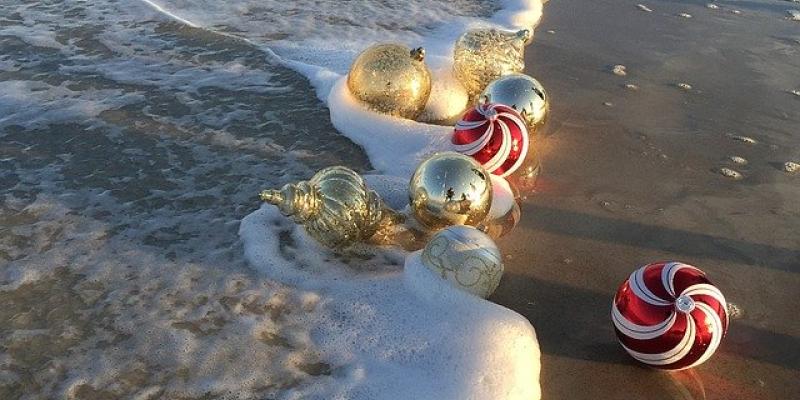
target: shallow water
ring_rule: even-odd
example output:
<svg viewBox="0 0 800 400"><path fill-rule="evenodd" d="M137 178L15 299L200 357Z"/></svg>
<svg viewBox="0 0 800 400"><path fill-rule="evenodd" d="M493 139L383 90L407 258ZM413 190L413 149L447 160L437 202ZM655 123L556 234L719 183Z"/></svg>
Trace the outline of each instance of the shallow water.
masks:
<svg viewBox="0 0 800 400"><path fill-rule="evenodd" d="M252 326L265 325L296 308L283 306L299 294L263 280L246 266L237 232L239 220L257 206L255 194L261 187L307 177L314 170L332 164L343 164L362 171L371 167L360 149L334 131L326 111L304 78L270 61L262 51L241 42L170 21L143 4L131 3L31 2L25 5L0 5L0 46L2 55L0 78L0 183L3 200L0 212L0 279L2 283L2 347L8 350L0 357L0 398L100 398L142 395L197 397L228 393L237 397L248 397L299 384L325 371L315 358ZM258 366L264 359L288 359L294 362L276 362L266 370Z"/></svg>

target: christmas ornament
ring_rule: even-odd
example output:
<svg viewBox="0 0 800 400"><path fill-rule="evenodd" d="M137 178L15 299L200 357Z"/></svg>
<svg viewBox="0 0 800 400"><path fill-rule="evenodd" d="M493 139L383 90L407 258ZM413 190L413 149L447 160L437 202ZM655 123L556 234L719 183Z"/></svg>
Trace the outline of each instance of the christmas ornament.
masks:
<svg viewBox="0 0 800 400"><path fill-rule="evenodd" d="M531 133L535 132L535 128L545 122L549 109L549 99L544 88L538 81L531 77L523 74L510 74L497 79L490 83L485 89L478 100L479 102L498 103L507 105L518 111L526 122Z"/></svg>
<svg viewBox="0 0 800 400"><path fill-rule="evenodd" d="M456 287L479 297L486 298L493 293L499 284L503 271L503 267L501 255L496 245L491 238L482 232L470 226L457 225L446 228L434 234L430 241L422 251L421 258L423 265Z"/></svg>
<svg viewBox="0 0 800 400"><path fill-rule="evenodd" d="M521 215L520 202L520 196L519 192L512 183L501 177L496 175L491 175L493 193L492 198L492 204L489 213L482 223L476 227L494 239L500 238L513 230L520 220Z"/></svg>
<svg viewBox="0 0 800 400"><path fill-rule="evenodd" d="M378 44L364 50L355 60L348 75L347 84L352 94L375 110L383 113L415 120L425 108L431 89L431 75L423 60L425 53L422 47L411 50L400 44Z"/></svg>
<svg viewBox="0 0 800 400"><path fill-rule="evenodd" d="M468 31L458 38L455 44L454 51L454 70L456 78L460 81L471 97L478 95L492 81L502 76L517 72L521 72L524 68L524 47L532 37L532 30L521 30L516 32L493 29L477 29Z"/></svg>
<svg viewBox="0 0 800 400"><path fill-rule="evenodd" d="M473 157L490 173L504 177L509 175L521 166L528 151L530 141L526 125L519 113L507 105L484 103L476 106L469 110L455 125L455 130L452 140L456 151Z"/></svg>
<svg viewBox="0 0 800 400"><path fill-rule="evenodd" d="M728 321L726 301L721 292L708 280L703 272L695 267L677 262L660 262L647 265L635 271L619 288L612 305L612 318L619 341L625 350L637 360L656 368L676 370L694 367L706 361L716 350L727 331Z"/></svg>
<svg viewBox="0 0 800 400"><path fill-rule="evenodd" d="M423 226L434 230L457 224L470 225L474 226L482 222L488 213L492 202L492 188L489 174L473 158L454 152L442 152L434 155L425 160L418 166L409 183L409 203L415 217Z"/></svg>
<svg viewBox="0 0 800 400"><path fill-rule="evenodd" d="M333 248L344 247L370 238L394 213L384 206L378 195L367 187L364 181L356 172L340 165L319 170L310 180L297 183L284 185L281 190L265 190L260 193L261 200L277 206L284 215L291 216L296 223L302 224L309 234L324 245Z"/></svg>

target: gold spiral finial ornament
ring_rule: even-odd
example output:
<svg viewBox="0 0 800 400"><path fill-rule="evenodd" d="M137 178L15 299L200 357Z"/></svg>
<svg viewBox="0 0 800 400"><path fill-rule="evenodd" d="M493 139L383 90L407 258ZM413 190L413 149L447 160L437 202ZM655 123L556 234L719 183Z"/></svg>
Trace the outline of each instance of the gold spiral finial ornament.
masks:
<svg viewBox="0 0 800 400"><path fill-rule="evenodd" d="M278 190L265 190L260 193L261 200L278 207L281 212L303 226L310 235L325 246L336 249L364 241L372 237L381 226L383 220L393 214L384 205L378 194L369 189L362 177L347 167L335 166L318 171L310 180L287 184Z"/></svg>
<svg viewBox="0 0 800 400"><path fill-rule="evenodd" d="M524 48L532 38L532 31L525 29L517 31L509 31L494 29L474 29L466 32L457 40L454 49L454 74L467 91L471 98L475 98L492 81L502 76L523 71L524 67Z"/></svg>
<svg viewBox="0 0 800 400"><path fill-rule="evenodd" d="M373 110L395 116L411 119L416 119L423 111L427 103L431 89L431 74L424 62L425 51L421 46L412 50L401 44L378 44L368 48L358 55L352 65L348 75L347 82L350 92L357 98L369 106Z"/></svg>

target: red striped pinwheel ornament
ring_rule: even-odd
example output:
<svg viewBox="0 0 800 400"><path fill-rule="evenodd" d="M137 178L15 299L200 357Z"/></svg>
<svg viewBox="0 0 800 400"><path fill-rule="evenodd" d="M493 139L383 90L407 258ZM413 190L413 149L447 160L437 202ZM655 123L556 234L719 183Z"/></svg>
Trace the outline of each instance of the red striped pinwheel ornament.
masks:
<svg viewBox="0 0 800 400"><path fill-rule="evenodd" d="M727 305L723 295L698 268L678 262L660 262L647 265L636 270L619 288L612 305L612 318L619 341L625 350L637 360L656 368L674 370L690 368L705 362L716 350L727 331L728 324Z"/></svg>
<svg viewBox="0 0 800 400"><path fill-rule="evenodd" d="M456 151L474 158L490 173L504 177L509 175L521 166L527 154L530 141L526 125L521 115L511 107L500 104L485 103L477 105L465 113L463 117L457 122L452 140Z"/></svg>

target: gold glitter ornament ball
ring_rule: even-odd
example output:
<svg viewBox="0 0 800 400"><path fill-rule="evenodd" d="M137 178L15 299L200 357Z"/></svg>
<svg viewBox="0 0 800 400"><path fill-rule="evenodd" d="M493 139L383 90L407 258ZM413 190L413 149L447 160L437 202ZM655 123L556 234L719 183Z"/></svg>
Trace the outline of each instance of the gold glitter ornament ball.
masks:
<svg viewBox="0 0 800 400"><path fill-rule="evenodd" d="M347 82L350 92L357 98L374 110L395 116L411 119L416 119L423 111L427 103L431 89L431 74L424 62L424 49L420 47L412 50L403 45L395 44L379 44L370 47L363 51L354 61L349 72Z"/></svg>
<svg viewBox="0 0 800 400"><path fill-rule="evenodd" d="M413 214L418 222L429 229L436 230L452 225L468 225L475 226L483 222L489 212L492 201L492 186L490 176L479 163L471 157L454 152L442 152L434 155L425 160L418 166L409 183L409 201Z"/></svg>
<svg viewBox="0 0 800 400"><path fill-rule="evenodd" d="M513 108L521 114L525 120L530 133L534 133L537 127L541 126L546 120L549 110L549 97L541 83L526 74L515 73L498 78L489 84L478 99L478 102L498 103L507 105Z"/></svg>
<svg viewBox="0 0 800 400"><path fill-rule="evenodd" d="M524 48L532 36L531 30L509 31L494 29L477 29L468 31L457 39L454 49L454 70L456 78L460 81L471 98L477 96L492 81L502 76L517 72L522 72L524 68Z"/></svg>
<svg viewBox="0 0 800 400"><path fill-rule="evenodd" d="M495 243L489 236L473 227L461 225L448 227L434 234L431 239L421 253L422 264L428 269L447 281L453 286L459 289L483 298L489 297L499 285L504 269L500 252Z"/></svg>
<svg viewBox="0 0 800 400"><path fill-rule="evenodd" d="M377 193L369 189L361 176L346 167L334 166L319 171L310 180L285 185L279 190L264 190L259 194L262 201L275 205L284 215L291 216L296 223L302 224L309 234L324 245L331 248L342 248L367 239L373 236L380 226L382 221L391 211L386 208Z"/></svg>

